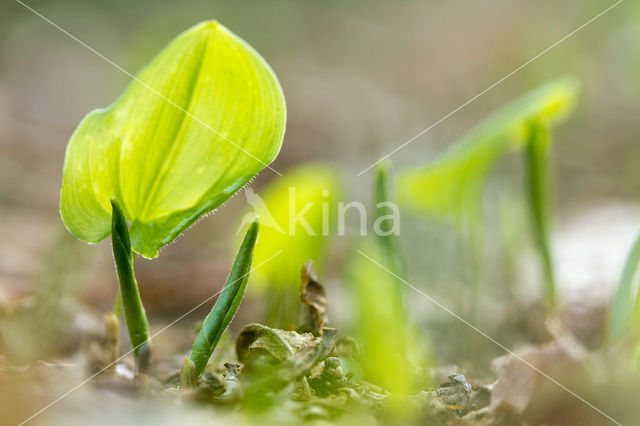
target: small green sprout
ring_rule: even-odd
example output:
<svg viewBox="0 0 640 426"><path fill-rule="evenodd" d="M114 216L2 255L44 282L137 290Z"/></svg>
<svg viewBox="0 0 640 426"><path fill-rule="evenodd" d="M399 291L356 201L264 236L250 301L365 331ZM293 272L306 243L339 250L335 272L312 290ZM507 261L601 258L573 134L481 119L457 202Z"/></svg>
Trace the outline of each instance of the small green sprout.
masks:
<svg viewBox="0 0 640 426"><path fill-rule="evenodd" d="M538 245L541 259L544 266L547 284L545 295L549 305L555 304L555 287L548 240L549 216L548 208L550 204L548 186L548 152L550 143L549 130L564 120L573 109L578 92L578 84L573 78L562 78L534 90L496 111L474 128L439 159L428 165L408 170L399 176L397 187L400 201L410 208L438 219L451 220L458 225L460 231L468 230L471 248L479 248L481 215L481 196L490 171L499 160L507 154L516 151L524 151L527 168L527 192L530 198L534 232Z"/></svg>
<svg viewBox="0 0 640 426"><path fill-rule="evenodd" d="M259 225L256 219L250 226L245 236L225 284L213 308L204 321L201 329L194 343L190 357L184 362L183 373L185 377L189 374L185 369L192 371L196 378L202 374L223 333L234 317L242 301L248 282L253 256L254 248L258 237Z"/></svg>
<svg viewBox="0 0 640 426"><path fill-rule="evenodd" d="M189 358L185 357L180 373L179 377L180 381L180 389L187 389L196 387L198 377L195 364Z"/></svg>

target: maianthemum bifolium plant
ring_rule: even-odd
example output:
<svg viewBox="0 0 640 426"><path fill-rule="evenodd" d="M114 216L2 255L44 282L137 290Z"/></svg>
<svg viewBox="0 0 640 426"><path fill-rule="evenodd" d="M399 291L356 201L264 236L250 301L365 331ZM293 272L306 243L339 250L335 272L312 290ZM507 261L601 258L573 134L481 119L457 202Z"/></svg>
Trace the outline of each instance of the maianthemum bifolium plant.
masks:
<svg viewBox="0 0 640 426"><path fill-rule="evenodd" d="M215 21L207 21L192 27L175 38L143 69L114 103L105 108L92 111L84 118L70 139L65 156L60 211L64 224L77 238L94 244L111 234L119 281L122 306L138 364L149 359L150 342L147 322L134 274L134 259L136 253L148 258L157 257L161 248L172 241L199 218L218 207L265 167L275 159L281 147L285 126L285 100L275 74L262 57L245 42ZM244 293L259 225L254 221L248 231L226 285L195 344L191 359L200 375L221 334L232 319Z"/></svg>
<svg viewBox="0 0 640 426"><path fill-rule="evenodd" d="M495 111L454 144L444 155L429 164L405 170L399 175L397 189L399 199L405 206L434 218L452 220L461 231L467 231L473 251L477 251L481 226L481 196L491 170L500 159L512 152L522 152L525 171L525 192L528 196L533 230L546 280L545 297L548 306L553 306L557 297L549 243L551 196L549 186L550 173L549 154L551 143L551 129L566 119L574 108L580 86L575 79L568 77L553 81L535 89Z"/></svg>

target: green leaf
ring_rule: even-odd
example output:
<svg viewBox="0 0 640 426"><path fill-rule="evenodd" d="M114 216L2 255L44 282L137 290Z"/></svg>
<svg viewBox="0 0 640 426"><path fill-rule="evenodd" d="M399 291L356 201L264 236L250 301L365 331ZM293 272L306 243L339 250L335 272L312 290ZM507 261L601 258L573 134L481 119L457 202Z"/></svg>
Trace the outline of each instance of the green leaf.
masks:
<svg viewBox="0 0 640 426"><path fill-rule="evenodd" d="M634 281L638 280L638 268L640 265L640 236L638 236L627 257L615 296L612 300L609 315L609 322L608 326L609 337L613 340L617 340L621 338L634 326L640 329L640 304L638 300L640 297L640 292L637 285L634 286Z"/></svg>
<svg viewBox="0 0 640 426"><path fill-rule="evenodd" d="M478 219L480 197L487 175L495 163L507 153L521 149L528 143L529 125L532 120L537 120L547 128L551 128L566 118L574 106L578 91L578 84L574 79L565 78L550 83L534 90L496 111L474 128L441 157L432 163L425 166L407 170L399 176L397 185L399 200L413 210L424 213L439 219L452 219L462 223L474 223Z"/></svg>
<svg viewBox="0 0 640 426"><path fill-rule="evenodd" d="M129 334L138 367L141 371L147 368L151 352L148 322L143 304L141 300L137 283L134 272L133 256L128 228L123 211L114 197L111 201L112 207L112 245L119 283L119 292Z"/></svg>
<svg viewBox="0 0 640 426"><path fill-rule="evenodd" d="M132 249L146 257L156 257L160 248L170 242L200 217L218 207L276 157L281 147L285 124L285 104L282 91L274 73L257 52L219 23L208 20L177 36L142 70L119 98L110 107L93 111L86 116L72 136L66 151L61 199L61 216L68 229L79 238L93 244L109 235L111 215L109 201L113 196L119 201L131 226L130 230Z"/></svg>
<svg viewBox="0 0 640 426"><path fill-rule="evenodd" d="M245 236L226 282L212 310L205 319L193 346L190 359L195 365L196 378L200 376L204 370L217 344L236 313L243 298L247 285L253 257L254 247L257 241L259 225L256 219L250 226Z"/></svg>

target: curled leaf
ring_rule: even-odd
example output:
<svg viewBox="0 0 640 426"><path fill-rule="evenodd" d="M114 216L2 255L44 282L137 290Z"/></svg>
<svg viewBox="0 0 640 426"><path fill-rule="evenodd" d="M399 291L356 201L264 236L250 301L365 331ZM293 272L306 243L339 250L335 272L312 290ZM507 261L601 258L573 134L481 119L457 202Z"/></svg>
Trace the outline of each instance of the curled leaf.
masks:
<svg viewBox="0 0 640 426"><path fill-rule="evenodd" d="M276 392L306 375L313 368L330 354L334 348L334 342L336 333L336 329L325 328L322 337L314 338L309 334L305 335L311 337L311 339L296 347L295 352L293 353L277 365L255 371L246 375L245 380L246 392L251 400L254 395L264 395L265 392ZM274 331L284 332L282 330L271 329ZM285 332L298 334L295 332ZM290 338L294 334L289 334Z"/></svg>
<svg viewBox="0 0 640 426"><path fill-rule="evenodd" d="M267 355L278 362L282 362L294 355L297 352L320 341L310 333L305 333L301 334L294 331L288 331L272 328L259 324L250 324L243 329L237 339L236 344L236 351L239 362L247 363L253 354L257 353Z"/></svg>
<svg viewBox="0 0 640 426"><path fill-rule="evenodd" d="M235 315L243 298L247 285L253 257L253 250L257 240L259 226L257 220L251 224L245 236L226 282L212 310L203 322L202 327L194 343L190 359L194 363L196 377L200 376L207 365L208 361L224 332Z"/></svg>
<svg viewBox="0 0 640 426"><path fill-rule="evenodd" d="M156 257L160 248L170 242L200 217L218 207L277 156L283 139L285 120L285 106L283 94L274 73L257 52L219 23L208 21L195 26L176 37L142 70L119 98L109 107L93 111L86 116L71 137L66 152L60 210L65 226L78 238L91 243L99 242L110 233L111 209L108 202L113 196L120 202L127 220L131 222L131 249L149 258Z"/></svg>
<svg viewBox="0 0 640 426"><path fill-rule="evenodd" d="M303 266L301 272L301 278L300 299L306 306L303 323L297 331L304 332L310 332L316 336L321 336L323 327L328 321L328 299L324 287L318 280L312 261L307 261Z"/></svg>

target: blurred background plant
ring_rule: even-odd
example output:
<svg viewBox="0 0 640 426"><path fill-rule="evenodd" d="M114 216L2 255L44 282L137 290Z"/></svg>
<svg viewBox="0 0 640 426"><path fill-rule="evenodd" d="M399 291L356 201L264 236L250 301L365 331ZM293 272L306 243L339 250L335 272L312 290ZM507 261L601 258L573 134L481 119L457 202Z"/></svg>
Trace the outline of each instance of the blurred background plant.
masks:
<svg viewBox="0 0 640 426"><path fill-rule="evenodd" d="M245 192L246 198L251 207L242 219L237 233L243 233L245 224L255 216L260 216L262 225L262 231L255 249L255 264L264 264L252 276L250 289L264 301L266 312L265 319L270 326L293 329L297 326L300 319L298 293L301 282L300 269L307 260L314 260L321 274L324 269L325 252L329 238L336 235L337 200L341 199L341 184L338 171L330 164L306 163L284 171L284 177L276 179L257 195L250 187ZM281 251L282 256L269 260Z"/></svg>
<svg viewBox="0 0 640 426"><path fill-rule="evenodd" d="M406 169L401 175L397 185L403 205L428 217L451 223L456 226L461 246L468 249L470 259L472 300L477 298L477 282L482 273L482 262L485 243L483 237L484 219L482 203L489 175L499 161L512 152L523 151L525 180L524 192L528 194L532 233L537 244L545 282L545 300L548 308L554 308L556 301L555 280L549 244L550 238L550 211L554 201L549 192L551 170L549 166L550 132L552 127L565 119L575 105L579 85L574 79L564 78L535 89L495 111L453 145L444 155L429 165Z"/></svg>

